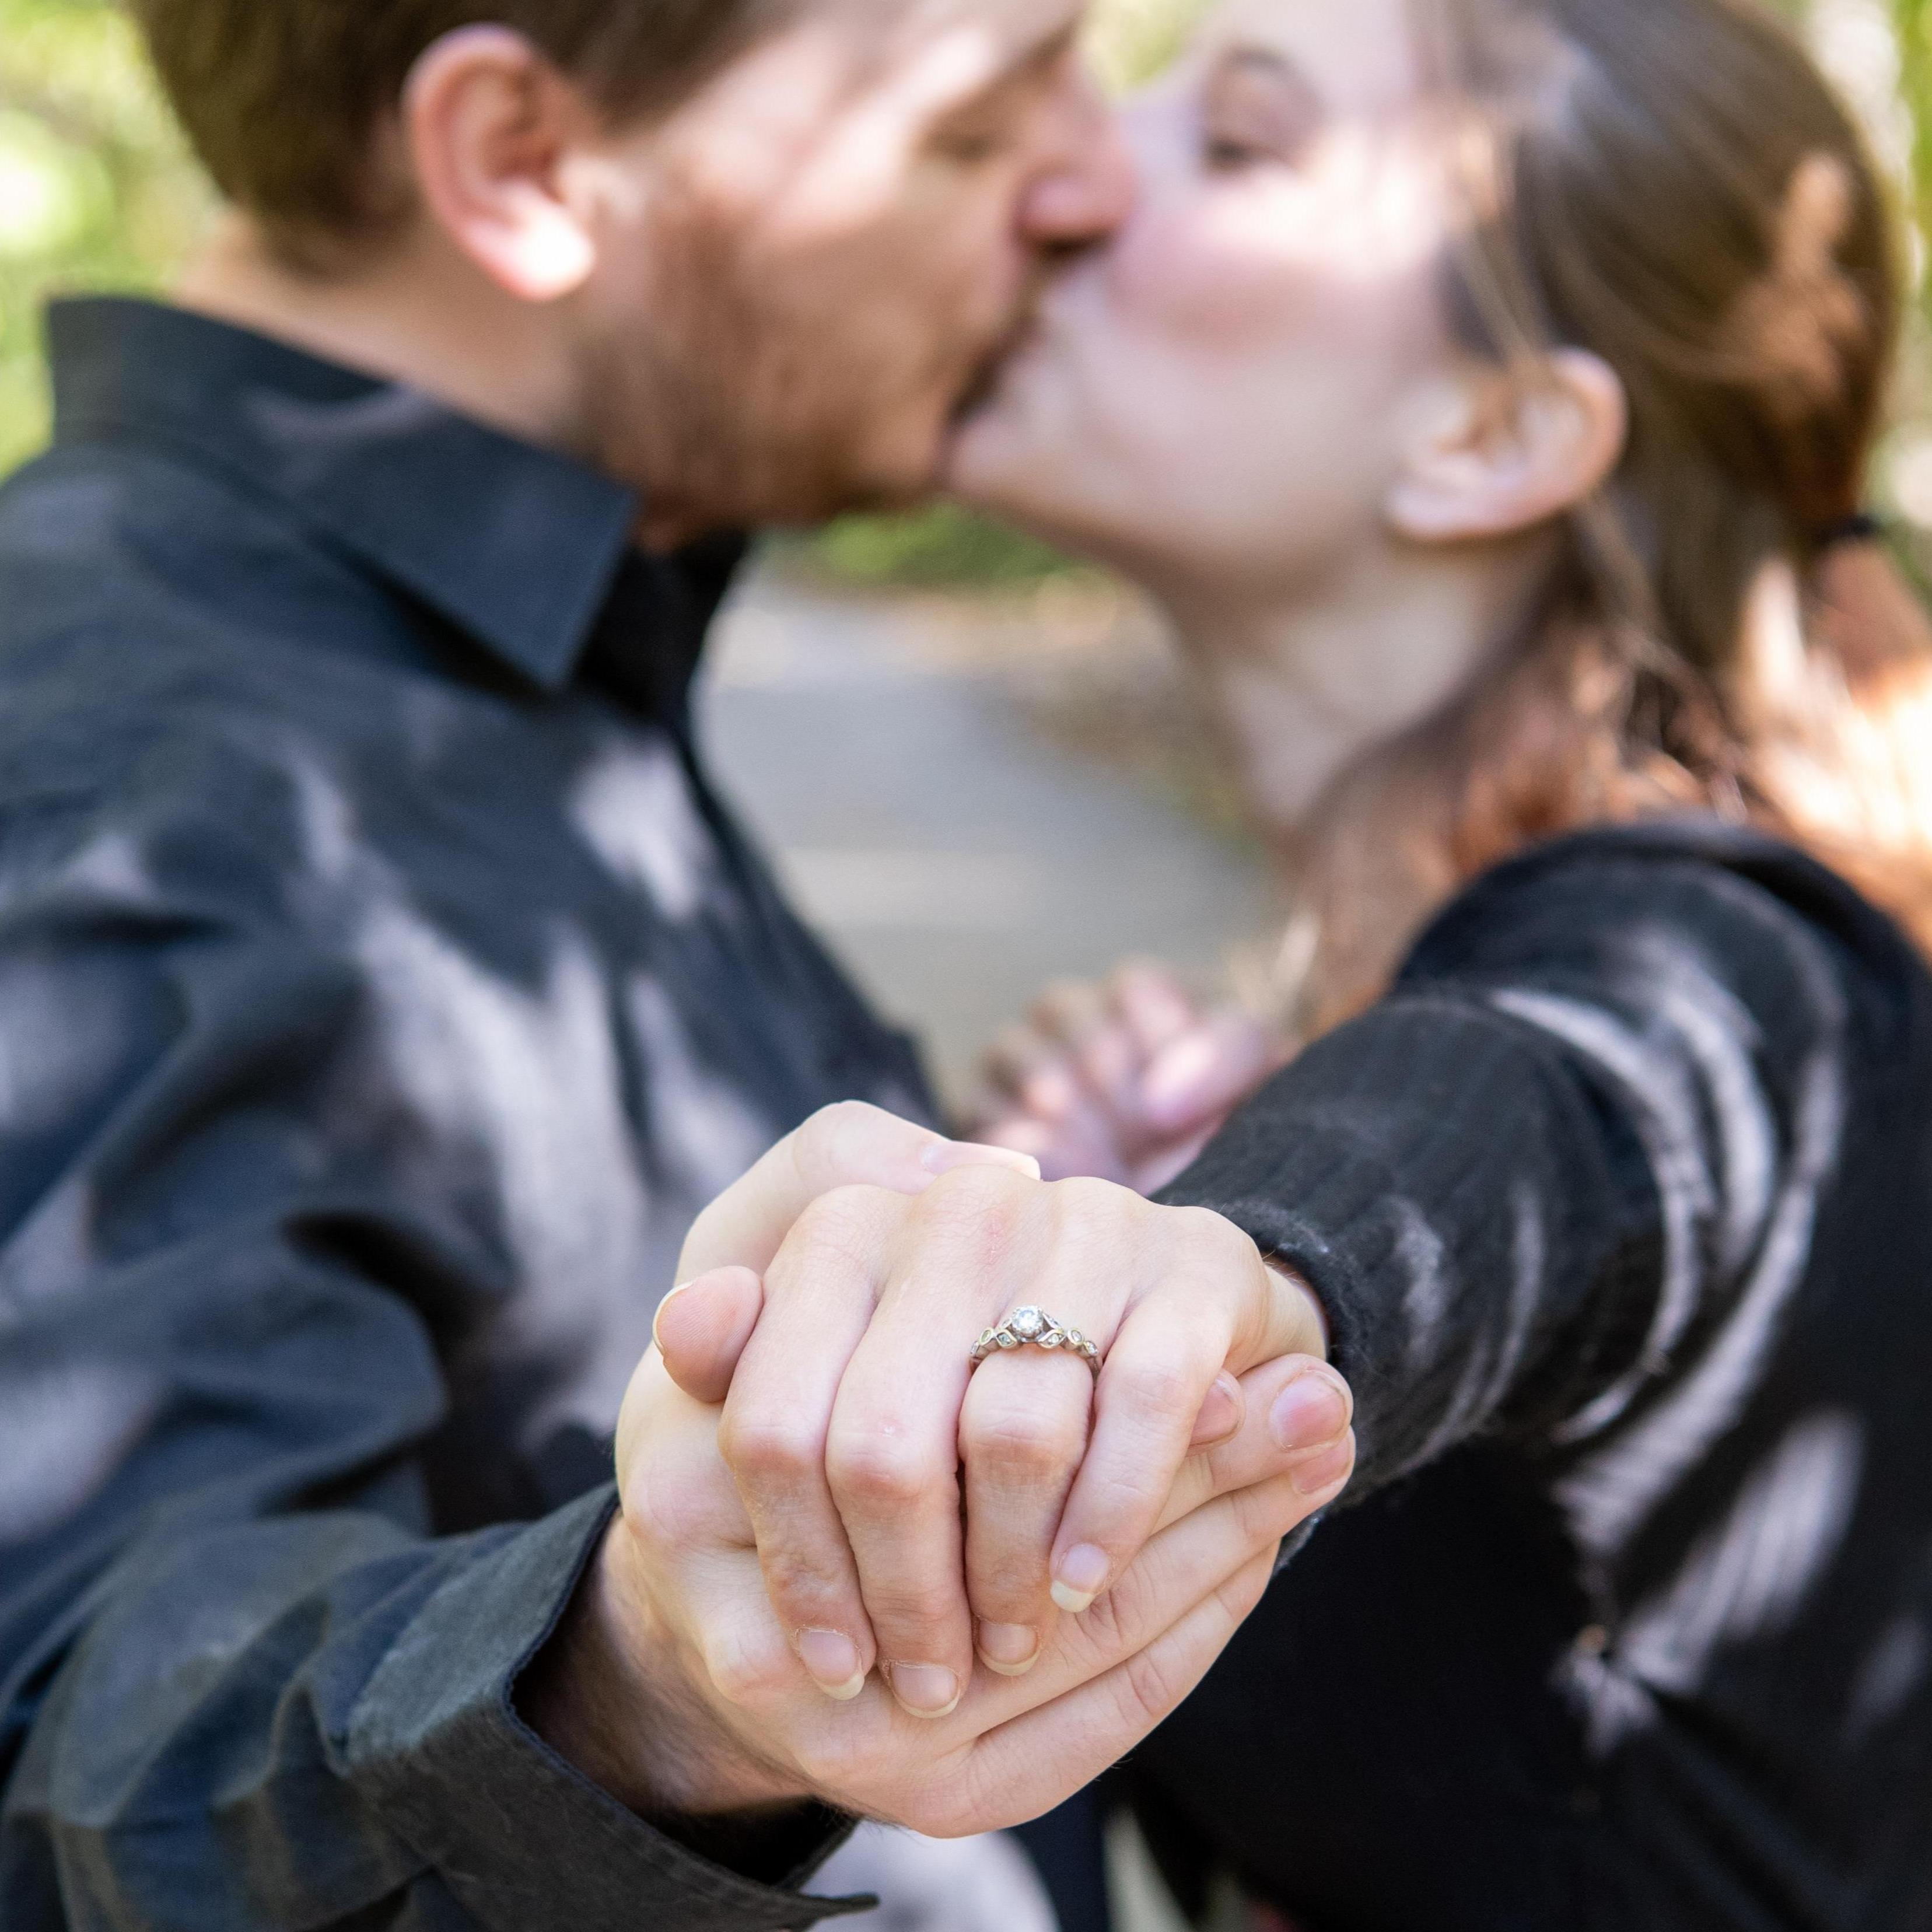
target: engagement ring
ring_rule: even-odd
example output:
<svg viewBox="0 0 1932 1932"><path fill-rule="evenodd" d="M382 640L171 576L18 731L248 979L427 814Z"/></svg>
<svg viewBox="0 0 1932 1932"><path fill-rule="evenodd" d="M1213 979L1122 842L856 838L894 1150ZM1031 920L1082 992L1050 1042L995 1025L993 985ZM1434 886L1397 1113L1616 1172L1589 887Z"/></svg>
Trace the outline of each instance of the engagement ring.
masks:
<svg viewBox="0 0 1932 1932"><path fill-rule="evenodd" d="M1100 1352L1097 1345L1077 1330L1060 1323L1037 1307L1029 1306L1019 1308L1000 1326L982 1333L970 1358L975 1368L992 1354L1031 1346L1049 1351L1065 1351L1084 1360L1097 1379L1100 1372Z"/></svg>

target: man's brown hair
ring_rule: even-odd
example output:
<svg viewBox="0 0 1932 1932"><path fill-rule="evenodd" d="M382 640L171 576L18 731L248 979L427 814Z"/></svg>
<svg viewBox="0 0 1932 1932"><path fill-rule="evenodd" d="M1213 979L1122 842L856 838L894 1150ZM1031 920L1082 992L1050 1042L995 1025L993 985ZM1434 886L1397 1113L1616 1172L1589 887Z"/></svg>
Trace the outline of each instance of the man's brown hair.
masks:
<svg viewBox="0 0 1932 1932"><path fill-rule="evenodd" d="M384 231L408 208L408 190L379 154L379 140L417 58L441 36L465 26L488 22L518 31L614 113L642 112L674 98L737 47L772 8L766 0L502 0L494 6L468 0L133 0L166 89L200 156L224 195L261 220L280 244L296 253Z"/></svg>

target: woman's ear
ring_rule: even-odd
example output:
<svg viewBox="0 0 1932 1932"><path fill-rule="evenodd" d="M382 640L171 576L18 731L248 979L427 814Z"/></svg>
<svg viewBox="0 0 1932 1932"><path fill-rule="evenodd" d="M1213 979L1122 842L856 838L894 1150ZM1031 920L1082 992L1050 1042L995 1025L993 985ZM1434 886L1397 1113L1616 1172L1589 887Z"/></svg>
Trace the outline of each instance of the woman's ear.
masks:
<svg viewBox="0 0 1932 1932"><path fill-rule="evenodd" d="M576 91L524 36L502 27L482 25L457 29L436 41L416 62L404 96L404 126L420 194L430 214L466 256L504 290L526 302L548 302L575 292L592 273L597 252L589 226L563 191L563 161L573 139L586 128L589 112Z"/></svg>
<svg viewBox="0 0 1932 1932"><path fill-rule="evenodd" d="M1416 542L1438 543L1500 538L1528 531L1578 506L1608 479L1622 458L1628 434L1628 404L1622 380L1606 362L1587 351L1564 348L1542 359L1534 380L1504 370L1484 370L1458 386L1454 404L1420 428L1384 505L1388 520L1400 533Z"/></svg>

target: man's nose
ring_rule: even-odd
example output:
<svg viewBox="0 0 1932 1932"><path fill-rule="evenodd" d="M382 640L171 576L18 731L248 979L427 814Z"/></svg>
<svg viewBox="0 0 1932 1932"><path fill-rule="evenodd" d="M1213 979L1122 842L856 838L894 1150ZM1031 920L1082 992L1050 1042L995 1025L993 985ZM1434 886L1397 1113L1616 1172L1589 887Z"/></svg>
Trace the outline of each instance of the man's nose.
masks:
<svg viewBox="0 0 1932 1932"><path fill-rule="evenodd" d="M1036 247L1055 249L1087 245L1107 238L1123 224L1131 210L1136 194L1136 166L1118 115L1094 83L1083 78L1076 86L1059 118L1053 154L1031 182L1019 211L1022 233Z"/></svg>

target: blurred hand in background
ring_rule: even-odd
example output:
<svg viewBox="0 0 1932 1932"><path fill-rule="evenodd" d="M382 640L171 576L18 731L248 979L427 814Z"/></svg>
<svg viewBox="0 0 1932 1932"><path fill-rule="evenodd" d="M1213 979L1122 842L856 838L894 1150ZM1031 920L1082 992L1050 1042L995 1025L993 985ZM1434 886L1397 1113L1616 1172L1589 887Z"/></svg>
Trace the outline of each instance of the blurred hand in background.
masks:
<svg viewBox="0 0 1932 1932"><path fill-rule="evenodd" d="M1048 989L1024 1022L1007 1030L986 1058L982 1094L972 1112L971 1130L980 1140L1032 1156L1048 1180L1092 1176L1151 1195L1184 1172L1238 1106L1286 1062L1291 1049L1286 1038L1240 1008L1199 1003L1174 975L1155 964L1136 962L1096 986L1066 982Z"/></svg>

